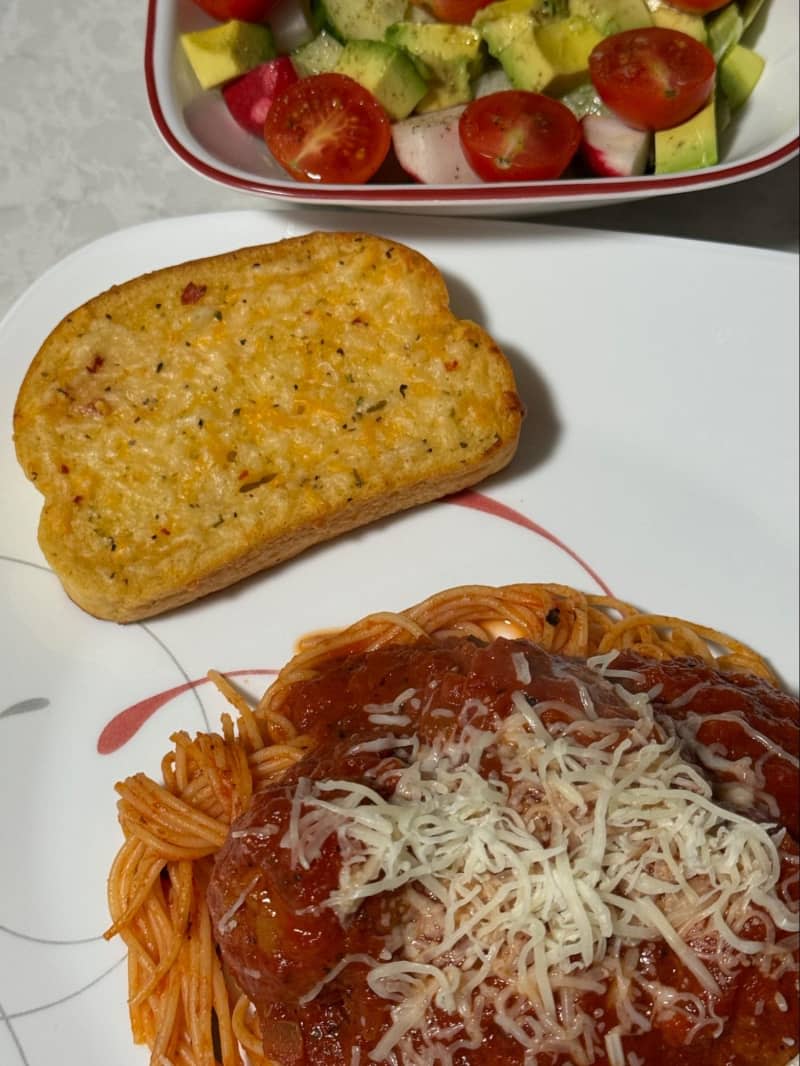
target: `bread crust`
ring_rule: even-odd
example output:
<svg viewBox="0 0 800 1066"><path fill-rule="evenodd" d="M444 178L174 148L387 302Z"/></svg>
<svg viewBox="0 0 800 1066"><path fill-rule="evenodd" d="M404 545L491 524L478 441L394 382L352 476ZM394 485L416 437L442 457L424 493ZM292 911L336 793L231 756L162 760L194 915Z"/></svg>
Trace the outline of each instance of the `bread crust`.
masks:
<svg viewBox="0 0 800 1066"><path fill-rule="evenodd" d="M21 467L44 496L38 542L69 596L95 617L124 622L140 620L193 601L361 525L473 485L506 465L516 450L523 413L510 364L485 329L452 315L442 274L423 256L402 244L366 233L315 233L164 268L113 287L68 314L46 339L21 385L14 412L14 443Z"/></svg>

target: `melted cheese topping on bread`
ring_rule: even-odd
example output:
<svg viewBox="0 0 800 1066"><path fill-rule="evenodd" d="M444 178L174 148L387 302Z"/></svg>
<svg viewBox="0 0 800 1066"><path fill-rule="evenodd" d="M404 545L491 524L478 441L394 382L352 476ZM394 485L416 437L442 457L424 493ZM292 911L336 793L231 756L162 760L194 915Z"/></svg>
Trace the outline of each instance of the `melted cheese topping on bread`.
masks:
<svg viewBox="0 0 800 1066"><path fill-rule="evenodd" d="M509 461L516 446L522 412L510 365L484 329L451 313L444 280L430 262L406 247L370 235L319 233L161 270L116 287L70 314L43 344L20 390L14 415L18 461L46 498L39 531L41 547L73 598L92 613L121 620L143 617L220 587L350 528L474 483Z"/></svg>

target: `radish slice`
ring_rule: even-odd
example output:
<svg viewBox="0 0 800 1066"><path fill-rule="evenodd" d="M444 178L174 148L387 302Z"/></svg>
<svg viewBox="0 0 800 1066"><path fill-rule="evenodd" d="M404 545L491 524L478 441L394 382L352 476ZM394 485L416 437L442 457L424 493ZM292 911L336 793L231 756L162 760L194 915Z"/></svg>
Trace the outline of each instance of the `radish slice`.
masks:
<svg viewBox="0 0 800 1066"><path fill-rule="evenodd" d="M454 107L410 117L395 123L392 132L394 150L398 161L405 171L419 182L427 184L458 184L481 183L480 179L470 166L462 150L459 132L459 118L464 109L463 104Z"/></svg>
<svg viewBox="0 0 800 1066"><path fill-rule="evenodd" d="M258 136L263 136L265 119L275 97L285 88L299 79L288 56L280 56L256 67L234 81L229 83L222 88L222 96L232 116L242 128Z"/></svg>
<svg viewBox="0 0 800 1066"><path fill-rule="evenodd" d="M581 121L583 136L581 148L582 155L592 173L602 176L624 177L641 175L646 169L652 145L652 135L650 131L634 129L613 116L588 114Z"/></svg>

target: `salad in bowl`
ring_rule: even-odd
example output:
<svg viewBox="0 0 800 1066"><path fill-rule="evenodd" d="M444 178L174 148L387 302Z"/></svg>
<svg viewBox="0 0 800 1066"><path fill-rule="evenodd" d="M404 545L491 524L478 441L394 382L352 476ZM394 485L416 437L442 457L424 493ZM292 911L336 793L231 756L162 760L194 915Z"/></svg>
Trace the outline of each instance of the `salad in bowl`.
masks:
<svg viewBox="0 0 800 1066"><path fill-rule="evenodd" d="M783 31L792 22L792 0L242 0L151 0L146 67L151 106L163 137L184 160L208 177L257 192L347 203L415 201L461 199L565 198L652 191L672 191L767 170L797 152L796 108L775 108L769 94L792 78L798 51Z"/></svg>

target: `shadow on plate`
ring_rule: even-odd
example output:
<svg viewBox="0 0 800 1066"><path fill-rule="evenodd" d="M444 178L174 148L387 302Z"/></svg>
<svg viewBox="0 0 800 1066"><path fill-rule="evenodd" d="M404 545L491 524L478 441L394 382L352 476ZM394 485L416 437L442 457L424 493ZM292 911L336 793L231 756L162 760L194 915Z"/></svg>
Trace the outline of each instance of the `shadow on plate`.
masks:
<svg viewBox="0 0 800 1066"><path fill-rule="evenodd" d="M560 435L560 426L552 394L546 382L537 369L535 345L528 351L521 351L517 346L506 344L495 328L492 334L512 366L517 384L518 393L525 407L526 415L523 421L517 453L509 466L492 477L487 484L496 485L523 472L529 471L544 462L553 451ZM482 302L473 289L460 279L445 272L444 277L450 294L452 311L460 318L469 319L488 329Z"/></svg>

